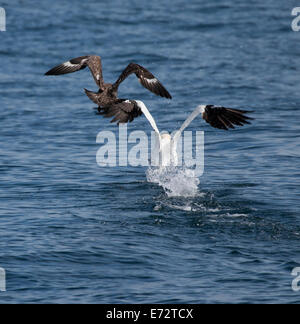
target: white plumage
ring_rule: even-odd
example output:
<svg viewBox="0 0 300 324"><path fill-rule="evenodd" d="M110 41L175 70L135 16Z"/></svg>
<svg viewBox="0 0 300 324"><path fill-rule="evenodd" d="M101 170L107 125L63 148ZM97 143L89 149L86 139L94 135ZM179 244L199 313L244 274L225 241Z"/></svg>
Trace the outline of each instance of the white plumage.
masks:
<svg viewBox="0 0 300 324"><path fill-rule="evenodd" d="M151 114L143 102L139 100L135 100L138 106L141 110L145 116L156 133L158 142L155 146L154 159L155 163L162 167L173 166L177 166L178 162L177 145L182 133L199 114L204 114L206 105L201 105L196 108L192 114L188 117L179 130L175 131L173 136L167 133L163 134L160 133L157 126L155 121Z"/></svg>

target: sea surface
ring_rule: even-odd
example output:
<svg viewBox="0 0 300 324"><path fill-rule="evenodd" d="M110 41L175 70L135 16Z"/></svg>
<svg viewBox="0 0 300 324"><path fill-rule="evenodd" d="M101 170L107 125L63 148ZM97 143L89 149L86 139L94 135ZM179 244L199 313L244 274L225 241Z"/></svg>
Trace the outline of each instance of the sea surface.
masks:
<svg viewBox="0 0 300 324"><path fill-rule="evenodd" d="M299 2L275 0L220 1L188 0L84 1L80 0L24 1L3 0L0 4L6 11L6 32L0 32L0 266L6 270L6 292L0 292L0 303L300 303L300 292L292 291L292 270L300 265L300 144L300 32L291 31L292 10ZM88 54L101 55L105 82L114 82L129 62L136 62L148 68L165 86L174 97L171 101L156 96L140 86L134 75L129 77L120 87L120 97L145 101L161 130L172 131L177 129L198 104L210 104L253 110L254 123L228 132L212 128L199 117L189 126L190 131L205 131L205 168L203 176L197 178L190 169L178 169L162 176L148 167L134 166L103 168L96 163L96 155L101 145L95 141L99 131L119 132L117 126L95 114L94 105L85 95L83 89L98 90L88 70L64 76L48 77L42 75L53 66L72 58ZM128 132L143 130L150 134L152 128L143 116L128 126Z"/></svg>

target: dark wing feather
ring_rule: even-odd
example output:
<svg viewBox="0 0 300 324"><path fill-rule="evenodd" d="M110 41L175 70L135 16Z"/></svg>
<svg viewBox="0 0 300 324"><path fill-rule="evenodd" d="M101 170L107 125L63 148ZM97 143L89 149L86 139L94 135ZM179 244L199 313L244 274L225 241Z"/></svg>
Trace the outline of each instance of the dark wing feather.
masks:
<svg viewBox="0 0 300 324"><path fill-rule="evenodd" d="M89 56L84 56L73 59L72 59L57 66L56 66L44 74L47 75L59 75L66 74L78 71L87 67L87 63Z"/></svg>
<svg viewBox="0 0 300 324"><path fill-rule="evenodd" d="M89 56L83 56L72 59L57 66L56 66L44 74L47 75L61 75L75 72L83 69L87 67L89 67L89 68L96 83L99 87L101 89L103 89L104 81L103 82L102 69L101 58L98 56L91 55Z"/></svg>
<svg viewBox="0 0 300 324"><path fill-rule="evenodd" d="M86 89L84 89L86 94L89 98L92 101L96 104L99 105L98 98L98 96L99 98L98 93L93 92Z"/></svg>
<svg viewBox="0 0 300 324"><path fill-rule="evenodd" d="M134 73L137 77L142 85L147 89L159 96L171 99L172 97L168 91L166 89L161 83L153 74L143 67L135 63L130 63L126 68L121 74L120 76L113 86L116 90L122 81L123 82L129 75L130 75Z"/></svg>
<svg viewBox="0 0 300 324"><path fill-rule="evenodd" d="M249 120L253 120L254 119L245 115L246 113L250 113L250 111L235 109L222 107L218 107L211 105L207 105L202 115L203 119L213 127L221 129L228 130L229 128L234 129L234 126L242 126L245 124L250 124Z"/></svg>
<svg viewBox="0 0 300 324"><path fill-rule="evenodd" d="M115 104L105 107L99 107L98 110L99 114L104 116L104 117L108 118L115 117L111 120L112 124L113 122L117 122L118 124L131 122L136 118L142 115L142 111L134 100L125 100L119 99Z"/></svg>

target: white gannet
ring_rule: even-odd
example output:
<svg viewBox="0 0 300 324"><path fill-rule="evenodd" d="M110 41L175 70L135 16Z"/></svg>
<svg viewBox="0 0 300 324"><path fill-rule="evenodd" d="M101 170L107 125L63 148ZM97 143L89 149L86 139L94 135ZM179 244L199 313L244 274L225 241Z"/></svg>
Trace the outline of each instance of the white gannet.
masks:
<svg viewBox="0 0 300 324"><path fill-rule="evenodd" d="M201 114L203 119L213 127L225 130L234 129L234 125L241 126L245 124L250 124L249 120L254 119L244 115L250 111L228 108L210 105L199 105L191 114L182 125L180 129L173 133L173 135L167 134L161 134L159 131L155 121L147 108L143 102L139 100L135 100L136 105L145 116L157 135L158 141L155 149L157 153L155 157L155 163L163 167L172 165L176 166L178 164L177 145L182 133L199 114Z"/></svg>

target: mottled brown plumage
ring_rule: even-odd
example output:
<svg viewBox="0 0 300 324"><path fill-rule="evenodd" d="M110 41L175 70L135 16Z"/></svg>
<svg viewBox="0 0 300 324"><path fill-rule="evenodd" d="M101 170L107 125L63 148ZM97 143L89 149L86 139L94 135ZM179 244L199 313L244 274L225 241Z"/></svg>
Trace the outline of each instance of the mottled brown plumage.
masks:
<svg viewBox="0 0 300 324"><path fill-rule="evenodd" d="M112 122L116 121L123 123L131 122L135 118L143 114L137 110L139 109L134 100L118 99L118 90L119 86L129 75L134 74L136 75L142 85L156 95L170 99L173 98L161 83L153 74L143 67L135 63L130 63L122 73L114 84L105 83L103 79L102 70L101 57L92 55L90 56L81 56L59 65L46 72L45 75L59 75L66 74L78 71L88 67L89 68L96 83L99 88L98 92L93 92L85 89L86 94L98 107L99 113L107 117L115 116Z"/></svg>
<svg viewBox="0 0 300 324"><path fill-rule="evenodd" d="M114 117L110 122L125 123L131 122L135 119L143 114L141 108L137 103L136 101L132 100L124 100L120 99L119 101L109 106L102 108L99 107L98 110L99 114L102 115L107 118Z"/></svg>

